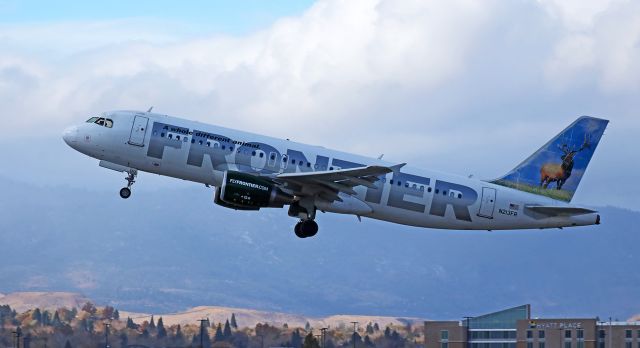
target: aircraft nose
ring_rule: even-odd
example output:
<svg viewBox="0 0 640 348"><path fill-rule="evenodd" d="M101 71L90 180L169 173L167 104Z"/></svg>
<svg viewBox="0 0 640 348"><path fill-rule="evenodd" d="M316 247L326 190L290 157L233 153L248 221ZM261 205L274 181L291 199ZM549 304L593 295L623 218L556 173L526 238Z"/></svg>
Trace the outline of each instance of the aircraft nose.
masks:
<svg viewBox="0 0 640 348"><path fill-rule="evenodd" d="M74 146L72 145L77 142L78 132L78 127L76 126L72 126L67 128L63 131L62 139L70 146Z"/></svg>

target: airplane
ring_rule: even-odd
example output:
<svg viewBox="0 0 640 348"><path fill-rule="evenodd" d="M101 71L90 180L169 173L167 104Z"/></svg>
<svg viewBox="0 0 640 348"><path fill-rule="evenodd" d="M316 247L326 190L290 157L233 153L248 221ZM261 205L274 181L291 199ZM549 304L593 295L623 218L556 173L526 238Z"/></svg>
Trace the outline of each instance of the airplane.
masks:
<svg viewBox="0 0 640 348"><path fill-rule="evenodd" d="M609 121L583 115L505 175L493 180L482 180L430 170L409 167L404 163L395 163L325 148L216 126L156 113L149 111L109 111L90 117L86 122L64 129L63 140L72 148L99 161L99 166L126 174L127 186L119 191L123 200L131 197L131 189L140 171L197 182L216 189L213 198L215 204L237 210L253 210L288 207L288 215L299 220L294 228L295 236L302 238L312 237L318 232L317 211L354 215L360 220L364 217L424 228L466 230L505 230L559 228L600 224L600 216L597 211L571 204L572 198Z"/></svg>

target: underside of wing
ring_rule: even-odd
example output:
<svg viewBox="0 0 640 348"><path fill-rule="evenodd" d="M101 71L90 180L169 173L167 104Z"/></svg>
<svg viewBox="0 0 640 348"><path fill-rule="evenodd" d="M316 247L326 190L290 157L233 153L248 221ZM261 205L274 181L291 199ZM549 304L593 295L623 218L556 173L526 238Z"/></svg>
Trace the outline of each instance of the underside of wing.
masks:
<svg viewBox="0 0 640 348"><path fill-rule="evenodd" d="M551 217L562 216L573 216L589 214L598 212L590 209L577 207L557 206L542 206L532 205L530 206L525 206L525 210Z"/></svg>
<svg viewBox="0 0 640 348"><path fill-rule="evenodd" d="M380 176L387 174L393 171L392 167L378 166L368 166L362 167L329 171L298 173L288 173L280 174L272 178L272 180L286 184L285 188L300 196L317 196L329 201L342 201L338 194L356 195L355 186L363 186L371 188L376 187L374 182L378 181Z"/></svg>

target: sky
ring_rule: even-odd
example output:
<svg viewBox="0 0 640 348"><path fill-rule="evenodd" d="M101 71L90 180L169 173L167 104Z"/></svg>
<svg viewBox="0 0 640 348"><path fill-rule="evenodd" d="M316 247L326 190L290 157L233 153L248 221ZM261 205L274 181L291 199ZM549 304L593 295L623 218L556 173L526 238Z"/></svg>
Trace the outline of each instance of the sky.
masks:
<svg viewBox="0 0 640 348"><path fill-rule="evenodd" d="M1 176L41 185L85 187L94 190L118 190L124 181L118 173L107 171L64 145L59 136L67 125L78 123L99 112L116 109L147 109L215 124L377 157L383 153L388 161L490 179L502 176L579 116L590 115L612 120L573 199L577 203L592 206L612 205L640 211L638 176L640 158L634 141L640 131L640 2L619 0L416 1L366 0L270 1L195 1L189 2L151 1L92 3L0 0L0 116L5 132L1 140ZM187 184L147 174L135 183L141 191Z"/></svg>

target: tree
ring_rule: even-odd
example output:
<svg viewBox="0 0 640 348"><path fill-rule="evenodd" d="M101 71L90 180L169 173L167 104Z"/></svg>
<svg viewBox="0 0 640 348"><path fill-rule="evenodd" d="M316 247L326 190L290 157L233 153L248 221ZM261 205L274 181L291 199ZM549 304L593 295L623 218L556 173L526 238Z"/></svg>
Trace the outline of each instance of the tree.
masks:
<svg viewBox="0 0 640 348"><path fill-rule="evenodd" d="M304 342L302 347L305 348L320 348L320 346L318 340L314 337L312 333L310 333L305 337Z"/></svg>
<svg viewBox="0 0 640 348"><path fill-rule="evenodd" d="M71 345L69 340L66 340L66 342L64 348L72 348L72 345Z"/></svg>
<svg viewBox="0 0 640 348"><path fill-rule="evenodd" d="M43 326L47 326L51 325L51 315L49 311L48 310L44 310L42 313L42 324Z"/></svg>
<svg viewBox="0 0 640 348"><path fill-rule="evenodd" d="M310 331L311 327L310 323L307 321L305 325L305 331Z"/></svg>
<svg viewBox="0 0 640 348"><path fill-rule="evenodd" d="M156 329L156 325L154 320L154 316L152 314L148 328L149 327L151 329Z"/></svg>
<svg viewBox="0 0 640 348"><path fill-rule="evenodd" d="M167 332L164 326L162 317L161 316L158 320L157 329L157 338L160 339L164 338L167 336Z"/></svg>
<svg viewBox="0 0 640 348"><path fill-rule="evenodd" d="M127 317L127 320L126 327L129 329L137 330L139 326L133 322L133 320L129 317Z"/></svg>
<svg viewBox="0 0 640 348"><path fill-rule="evenodd" d="M120 334L119 339L120 337L120 342L121 348L127 348L128 346L128 338L127 334L123 332L123 333Z"/></svg>
<svg viewBox="0 0 640 348"><path fill-rule="evenodd" d="M58 311L55 312L51 325L55 327L59 327L62 323L59 316Z"/></svg>
<svg viewBox="0 0 640 348"><path fill-rule="evenodd" d="M224 336L222 330L221 324L219 323L218 323L215 334L214 339L215 342L223 341L224 340Z"/></svg>
<svg viewBox="0 0 640 348"><path fill-rule="evenodd" d="M374 324L374 331L380 331L380 328L377 322L375 323Z"/></svg>
<svg viewBox="0 0 640 348"><path fill-rule="evenodd" d="M237 321L236 320L235 313L232 313L231 321L230 323L232 328L234 329L238 329Z"/></svg>
<svg viewBox="0 0 640 348"><path fill-rule="evenodd" d="M372 347L374 346L373 342L370 339L369 335L366 335L364 341L365 346Z"/></svg>
<svg viewBox="0 0 640 348"><path fill-rule="evenodd" d="M109 319L114 318L114 308L111 306L108 306L104 307L102 314L103 319Z"/></svg>
<svg viewBox="0 0 640 348"><path fill-rule="evenodd" d="M362 342L362 337L356 332L355 331L352 335L351 345L353 345L355 340L357 346L359 344Z"/></svg>
<svg viewBox="0 0 640 348"><path fill-rule="evenodd" d="M120 319L120 315L118 310L116 309L113 314L113 319L118 320Z"/></svg>
<svg viewBox="0 0 640 348"><path fill-rule="evenodd" d="M391 334L391 331L389 327L387 326L385 329L384 333L384 337L386 338L390 338Z"/></svg>
<svg viewBox="0 0 640 348"><path fill-rule="evenodd" d="M224 327L223 334L223 336L226 340L227 339L231 338L232 334L230 326L229 320L226 320Z"/></svg>
<svg viewBox="0 0 640 348"><path fill-rule="evenodd" d="M302 336L300 334L299 329L295 329L292 333L291 340L291 346L294 348L299 348L302 346L303 342Z"/></svg>
<svg viewBox="0 0 640 348"><path fill-rule="evenodd" d="M86 302L83 306L81 310L89 313L93 315L97 312L97 309L94 304L90 302Z"/></svg>
<svg viewBox="0 0 640 348"><path fill-rule="evenodd" d="M183 340L184 338L184 336L181 329L181 325L178 324L176 331L175 338L177 340Z"/></svg>
<svg viewBox="0 0 640 348"><path fill-rule="evenodd" d="M374 333L374 329L372 324L370 323L372 322L369 322L366 327L366 333L368 334L372 334Z"/></svg>

